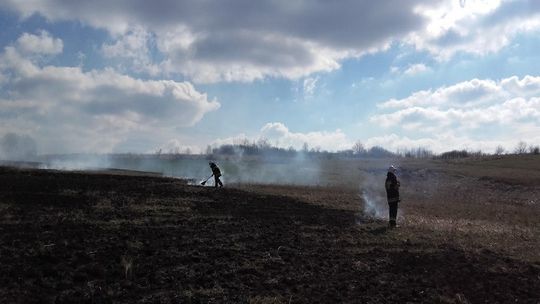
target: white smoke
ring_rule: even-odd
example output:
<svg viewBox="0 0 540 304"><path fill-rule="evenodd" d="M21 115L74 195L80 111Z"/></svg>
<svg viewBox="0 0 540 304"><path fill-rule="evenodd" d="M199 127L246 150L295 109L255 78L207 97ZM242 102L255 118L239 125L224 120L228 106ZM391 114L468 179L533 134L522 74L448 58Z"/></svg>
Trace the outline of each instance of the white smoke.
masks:
<svg viewBox="0 0 540 304"><path fill-rule="evenodd" d="M48 157L42 157L42 168L47 169L73 170L118 169L157 173L167 177L174 177L188 180L189 184L198 185L212 174L209 164L210 161L216 162L222 173L221 180L224 184L272 184L295 185L320 185L320 160L315 157L308 156L301 152L297 152L294 156L279 156L262 154L254 156L243 153L240 148L234 154L226 156L218 156L214 159L209 156L168 154L138 155L134 154L110 155L59 155ZM209 178L204 186L214 186L214 178Z"/></svg>
<svg viewBox="0 0 540 304"><path fill-rule="evenodd" d="M63 155L43 156L40 158L41 162L41 169L67 170L94 170L110 168L111 166L111 162L108 155L96 154L71 154L67 155Z"/></svg>
<svg viewBox="0 0 540 304"><path fill-rule="evenodd" d="M22 134L10 133L6 133L0 140L0 159L8 160L21 161L29 161L34 160L37 154L37 146L35 140L31 137L27 135Z"/></svg>
<svg viewBox="0 0 540 304"><path fill-rule="evenodd" d="M381 219L385 219L387 212L387 206L385 198L379 194L371 190L361 190L361 197L364 204L363 205L364 214L374 218Z"/></svg>
<svg viewBox="0 0 540 304"><path fill-rule="evenodd" d="M320 185L320 161L301 152L296 152L295 156L287 157L275 157L271 155L262 154L255 158L239 154L225 161L218 161L218 165L222 168L223 176L222 180L229 183L268 184L307 185Z"/></svg>

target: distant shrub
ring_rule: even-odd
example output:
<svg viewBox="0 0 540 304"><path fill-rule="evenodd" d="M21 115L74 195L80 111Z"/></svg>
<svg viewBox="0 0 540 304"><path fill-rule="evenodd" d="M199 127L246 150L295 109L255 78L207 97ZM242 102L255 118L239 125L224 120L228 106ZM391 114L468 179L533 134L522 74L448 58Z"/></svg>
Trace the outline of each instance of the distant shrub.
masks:
<svg viewBox="0 0 540 304"><path fill-rule="evenodd" d="M426 148L422 147L417 147L419 148L405 149L399 149L397 153L403 157L410 158L419 158L417 159L425 158L429 158L433 157L434 153L430 150Z"/></svg>
<svg viewBox="0 0 540 304"><path fill-rule="evenodd" d="M352 153L358 156L362 155L366 153L366 150L364 146L361 142L362 141L356 141L352 148Z"/></svg>
<svg viewBox="0 0 540 304"><path fill-rule="evenodd" d="M393 157L396 155L390 151L383 148L383 147L378 146L374 146L367 150L366 155L370 157L378 158Z"/></svg>
<svg viewBox="0 0 540 304"><path fill-rule="evenodd" d="M452 159L465 158L470 156L470 154L468 151L464 150L453 150L451 151L445 152L441 154L438 158L445 159Z"/></svg>
<svg viewBox="0 0 540 304"><path fill-rule="evenodd" d="M525 154L527 151L527 146L526 142L522 141L520 141L517 145L515 149L514 150L515 154Z"/></svg>
<svg viewBox="0 0 540 304"><path fill-rule="evenodd" d="M495 150L494 154L497 155L501 155L503 154L505 150L504 149L501 145L498 145Z"/></svg>

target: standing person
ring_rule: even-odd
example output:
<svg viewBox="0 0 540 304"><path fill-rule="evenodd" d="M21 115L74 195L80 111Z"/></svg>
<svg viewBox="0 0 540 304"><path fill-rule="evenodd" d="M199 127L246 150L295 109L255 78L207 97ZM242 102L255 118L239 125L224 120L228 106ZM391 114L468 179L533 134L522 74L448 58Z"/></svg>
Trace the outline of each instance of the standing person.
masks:
<svg viewBox="0 0 540 304"><path fill-rule="evenodd" d="M223 187L223 184L219 178L221 176L221 172L219 168L214 162L210 162L209 165L212 171L214 178L214 186L217 187Z"/></svg>
<svg viewBox="0 0 540 304"><path fill-rule="evenodd" d="M398 207L398 203L400 202L399 191L400 183L397 178L396 174L395 174L397 170L393 165L389 167L385 184L386 191L389 208L389 228L396 228L396 222Z"/></svg>

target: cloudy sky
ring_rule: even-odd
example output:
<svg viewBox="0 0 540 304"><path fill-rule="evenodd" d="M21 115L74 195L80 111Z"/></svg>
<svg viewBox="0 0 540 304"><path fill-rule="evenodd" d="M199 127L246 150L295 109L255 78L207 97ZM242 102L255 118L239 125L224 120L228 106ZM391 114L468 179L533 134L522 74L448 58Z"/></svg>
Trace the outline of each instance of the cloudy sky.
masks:
<svg viewBox="0 0 540 304"><path fill-rule="evenodd" d="M531 144L540 143L540 0L349 0L335 1L313 0L222 0L218 1L146 0L116 1L0 0L0 136L12 133L34 137L40 153L106 152L147 152L189 147L196 153L210 144L232 142L239 138L254 140L265 137L278 146L300 148L304 143L327 150L348 149L359 139L367 146L380 145L392 150L409 147L426 147L438 152L454 149L480 149L491 152L498 144L510 150L521 140Z"/></svg>

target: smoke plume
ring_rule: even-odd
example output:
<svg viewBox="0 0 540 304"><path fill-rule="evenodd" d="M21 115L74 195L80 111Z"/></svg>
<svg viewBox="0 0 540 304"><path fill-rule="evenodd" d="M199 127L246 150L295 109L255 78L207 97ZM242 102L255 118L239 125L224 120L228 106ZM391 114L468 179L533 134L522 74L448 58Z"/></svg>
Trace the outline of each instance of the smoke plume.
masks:
<svg viewBox="0 0 540 304"><path fill-rule="evenodd" d="M372 190L361 190L361 197L364 204L363 206L364 214L375 218L382 219L386 218L387 212L386 201L384 197L377 193Z"/></svg>
<svg viewBox="0 0 540 304"><path fill-rule="evenodd" d="M37 154L37 146L35 140L31 137L27 135L22 135L14 133L7 133L1 138L0 143L0 159L15 161L30 161L34 160Z"/></svg>

